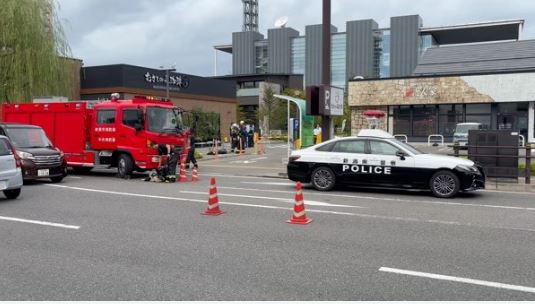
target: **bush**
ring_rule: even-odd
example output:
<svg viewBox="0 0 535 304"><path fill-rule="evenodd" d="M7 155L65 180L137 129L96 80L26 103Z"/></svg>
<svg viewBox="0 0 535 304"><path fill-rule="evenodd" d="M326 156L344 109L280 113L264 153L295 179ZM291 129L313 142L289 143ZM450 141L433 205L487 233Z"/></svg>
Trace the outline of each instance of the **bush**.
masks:
<svg viewBox="0 0 535 304"><path fill-rule="evenodd" d="M194 151L195 159L199 160L203 158L203 154L200 152L196 150Z"/></svg>
<svg viewBox="0 0 535 304"><path fill-rule="evenodd" d="M523 169L524 171L526 166L523 162L522 164L519 164L518 168L523 171ZM531 164L531 172L534 173L535 173L535 164L533 161Z"/></svg>

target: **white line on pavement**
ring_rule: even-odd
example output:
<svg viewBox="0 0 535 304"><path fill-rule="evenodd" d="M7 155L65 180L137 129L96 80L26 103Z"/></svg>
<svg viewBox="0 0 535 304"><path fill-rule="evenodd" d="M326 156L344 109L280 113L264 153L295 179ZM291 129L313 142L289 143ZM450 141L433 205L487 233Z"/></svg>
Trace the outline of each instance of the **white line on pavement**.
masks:
<svg viewBox="0 0 535 304"><path fill-rule="evenodd" d="M295 186L295 183L281 182L240 182L243 184L250 184L267 185L271 185L288 186Z"/></svg>
<svg viewBox="0 0 535 304"><path fill-rule="evenodd" d="M496 282L479 280L459 277L444 275L429 273L414 271L392 268L385 267L381 267L378 271L414 276L440 280L457 282L476 285L505 289L526 292L535 293L535 287L530 287L500 283Z"/></svg>
<svg viewBox="0 0 535 304"><path fill-rule="evenodd" d="M295 203L294 199L260 196L242 195L238 194L218 193L218 196L228 196L233 197L252 198L257 199L274 200L289 203ZM306 200L305 203L306 205L315 206L335 207L356 208L364 208L364 207L352 205L342 205L334 204L323 202L310 200ZM189 191L180 191L180 193L193 194L198 194L205 195L205 192Z"/></svg>
<svg viewBox="0 0 535 304"><path fill-rule="evenodd" d="M393 198L383 197L363 196L353 195L335 194L327 193L319 193L308 191L304 193L307 195L326 196L333 197L354 198L359 199L378 200L413 203L430 204L445 205L465 207L495 208L502 209L507 209L527 211L535 211L535 208L514 206L493 205L481 204L465 203L443 202L444 201L414 200ZM259 192L267 192L290 193L294 193L291 191L258 189L233 187L219 186L217 188L224 189L243 190ZM264 184L270 184L268 183L261 183Z"/></svg>
<svg viewBox="0 0 535 304"><path fill-rule="evenodd" d="M430 220L420 219L416 218L402 217L387 216L368 214L355 213L332 211L327 210L307 209L307 212L354 216L364 218L369 218L394 221L414 222L421 223L439 224L459 226L482 228L487 228L513 230L527 232L535 232L535 230L529 229L509 227L482 226L469 223L463 223L450 221ZM140 194L103 190L68 186L52 184L45 184L45 186L91 192L126 196L135 197L152 198L166 200L170 200L203 203L207 203L207 200L192 199L163 196ZM294 208L281 207L269 205L251 204L228 202L221 201L219 204L226 205L231 205L262 208L269 209L274 209L291 210Z"/></svg>
<svg viewBox="0 0 535 304"><path fill-rule="evenodd" d="M72 229L77 230L81 227L80 226L68 225L58 223L42 221L25 219L20 218L8 217L0 216L0 220L25 223L34 224L38 225L55 227L59 228Z"/></svg>

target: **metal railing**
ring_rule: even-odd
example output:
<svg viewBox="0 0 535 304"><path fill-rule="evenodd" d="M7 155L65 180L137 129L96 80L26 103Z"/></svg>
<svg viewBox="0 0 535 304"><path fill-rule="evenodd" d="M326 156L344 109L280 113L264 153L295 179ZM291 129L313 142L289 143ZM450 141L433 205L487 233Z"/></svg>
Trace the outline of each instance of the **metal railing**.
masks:
<svg viewBox="0 0 535 304"><path fill-rule="evenodd" d="M408 139L407 135L403 134L394 134L393 136L397 139L399 137L403 138L405 143L408 143Z"/></svg>
<svg viewBox="0 0 535 304"><path fill-rule="evenodd" d="M428 146L432 145L431 144L431 141L433 137L440 138L440 145L444 146L444 136L439 134L432 134L428 136ZM436 143L435 141L434 143Z"/></svg>
<svg viewBox="0 0 535 304"><path fill-rule="evenodd" d="M517 150L525 149L525 156L515 155L497 155L475 154L469 154L469 153L462 155L460 153L460 146L457 142L453 146L454 154L452 155L456 157L463 156L477 157L502 158L515 158L519 159L525 158L525 165L524 172L525 184L531 184L531 155L532 153L531 144L527 143L524 147L518 146L472 146L468 145L463 147L472 148L477 148L510 149L519 149ZM516 169L518 173L518 168L516 168Z"/></svg>

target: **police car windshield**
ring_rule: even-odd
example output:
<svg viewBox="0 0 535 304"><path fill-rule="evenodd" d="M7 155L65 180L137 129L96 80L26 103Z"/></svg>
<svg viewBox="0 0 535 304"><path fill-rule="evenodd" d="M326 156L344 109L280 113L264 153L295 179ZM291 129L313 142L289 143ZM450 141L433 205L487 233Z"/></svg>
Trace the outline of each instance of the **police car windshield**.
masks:
<svg viewBox="0 0 535 304"><path fill-rule="evenodd" d="M176 109L172 108L152 107L148 107L147 111L148 125L148 130L152 132L162 133L167 132L171 132L171 133L179 131L183 129L182 118L180 112Z"/></svg>
<svg viewBox="0 0 535 304"><path fill-rule="evenodd" d="M396 143L401 146L406 150L415 155L424 154L426 154L425 153L417 149L410 145L398 140L396 140Z"/></svg>

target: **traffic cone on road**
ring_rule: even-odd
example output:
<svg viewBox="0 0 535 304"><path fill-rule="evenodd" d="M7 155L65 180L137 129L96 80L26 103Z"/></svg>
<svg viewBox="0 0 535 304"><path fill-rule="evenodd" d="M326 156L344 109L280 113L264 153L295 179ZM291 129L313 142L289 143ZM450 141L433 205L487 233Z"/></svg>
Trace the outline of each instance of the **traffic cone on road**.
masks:
<svg viewBox="0 0 535 304"><path fill-rule="evenodd" d="M216 182L214 177L212 177L210 181L210 185L208 202L208 206L207 209L201 214L206 215L215 216L223 214L224 212L220 210L218 203L219 202L217 194Z"/></svg>
<svg viewBox="0 0 535 304"><path fill-rule="evenodd" d="M182 157L181 160L180 167L179 180L177 181L182 182L187 182L187 178L185 166L185 157Z"/></svg>
<svg viewBox="0 0 535 304"><path fill-rule="evenodd" d="M294 210L292 217L287 221L287 223L294 224L305 225L311 222L313 220L309 218L308 218L305 213L305 208L303 199L303 195L301 182L297 182L296 187Z"/></svg>
<svg viewBox="0 0 535 304"><path fill-rule="evenodd" d="M192 170L192 177L191 181L193 182L197 182L199 180L198 173L197 165L194 165L193 169Z"/></svg>

